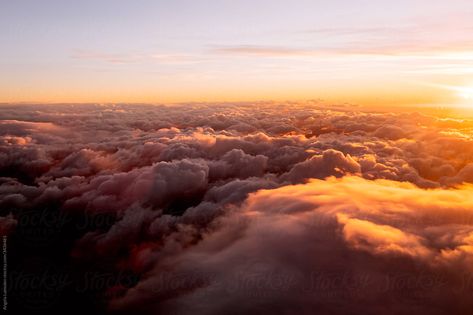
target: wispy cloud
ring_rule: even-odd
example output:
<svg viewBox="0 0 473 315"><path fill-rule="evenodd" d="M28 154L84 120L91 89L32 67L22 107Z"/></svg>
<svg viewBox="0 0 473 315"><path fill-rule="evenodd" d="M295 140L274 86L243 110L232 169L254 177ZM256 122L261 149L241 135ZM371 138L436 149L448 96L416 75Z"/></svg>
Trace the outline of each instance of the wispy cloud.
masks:
<svg viewBox="0 0 473 315"><path fill-rule="evenodd" d="M93 51L79 50L75 50L71 56L73 59L92 60L96 60L114 64L122 64L135 63L143 60L143 56L138 54L129 54L113 53L109 53Z"/></svg>
<svg viewBox="0 0 473 315"><path fill-rule="evenodd" d="M368 45L362 40L358 41L347 41L342 45L308 48L301 48L289 46L270 46L248 45L223 46L211 48L210 53L225 55L256 56L265 57L283 57L316 56L321 57L343 55L372 55L395 56L422 56L427 59L438 60L454 59L458 61L463 60L471 60L473 48L473 44L462 42L438 43L417 43L408 41L390 42L381 42L376 45Z"/></svg>
<svg viewBox="0 0 473 315"><path fill-rule="evenodd" d="M148 63L171 64L182 64L197 63L205 60L205 58L194 55L179 53L112 53L93 51L77 50L70 56L74 59L87 60L94 60L112 64L125 64Z"/></svg>
<svg viewBox="0 0 473 315"><path fill-rule="evenodd" d="M220 54L237 55L242 55L265 56L304 56L317 54L318 52L314 50L301 49L288 47L267 46L249 45L238 45L236 46L225 46L217 47L211 50L211 52Z"/></svg>
<svg viewBox="0 0 473 315"><path fill-rule="evenodd" d="M387 26L382 25L364 26L315 27L297 31L291 33L291 41L287 41L283 44L272 45L271 43L264 45L249 42L211 47L211 53L229 55L238 55L272 57L316 56L335 55L392 55L397 56L401 55L446 53L459 52L471 55L473 48L471 37L473 26L466 23L445 25L445 23L433 22L413 22Z"/></svg>
<svg viewBox="0 0 473 315"><path fill-rule="evenodd" d="M387 26L369 27L330 27L332 28L324 27L303 30L296 33L303 34L323 35L338 36L364 36L368 35L375 36L382 36L392 34L406 33L410 31L417 26L414 25L400 25L396 26L392 26L386 27Z"/></svg>

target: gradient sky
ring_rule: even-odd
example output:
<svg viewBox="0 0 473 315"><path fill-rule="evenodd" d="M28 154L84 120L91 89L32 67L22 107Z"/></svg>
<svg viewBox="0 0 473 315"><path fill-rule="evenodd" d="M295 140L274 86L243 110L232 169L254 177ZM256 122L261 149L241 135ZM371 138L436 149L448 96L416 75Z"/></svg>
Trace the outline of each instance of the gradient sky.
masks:
<svg viewBox="0 0 473 315"><path fill-rule="evenodd" d="M473 1L381 0L336 0L332 1L302 0L176 0L163 1L85 0L78 1L56 0L0 0L0 102L42 101L47 102L158 102L254 100L265 99L322 99L338 102L377 104L423 104L468 105L473 99Z"/></svg>

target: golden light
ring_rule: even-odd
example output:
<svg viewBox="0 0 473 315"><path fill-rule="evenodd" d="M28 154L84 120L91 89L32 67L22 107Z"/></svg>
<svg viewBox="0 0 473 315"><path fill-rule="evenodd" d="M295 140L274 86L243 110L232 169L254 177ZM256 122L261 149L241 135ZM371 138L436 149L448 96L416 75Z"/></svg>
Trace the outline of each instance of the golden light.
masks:
<svg viewBox="0 0 473 315"><path fill-rule="evenodd" d="M458 95L463 98L469 100L473 99L473 87L460 87L462 88L458 88Z"/></svg>

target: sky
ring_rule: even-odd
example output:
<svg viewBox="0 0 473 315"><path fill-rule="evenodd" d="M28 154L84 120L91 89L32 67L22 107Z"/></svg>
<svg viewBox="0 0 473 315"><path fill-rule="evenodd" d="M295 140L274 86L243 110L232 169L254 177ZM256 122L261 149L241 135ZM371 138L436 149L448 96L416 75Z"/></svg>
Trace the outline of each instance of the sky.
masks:
<svg viewBox="0 0 473 315"><path fill-rule="evenodd" d="M70 1L64 0L0 0L0 102L152 102L287 100L320 99L333 102L377 105L440 105L469 106L473 99L473 2L460 0L449 1L403 0L396 1L378 0L329 1L305 0L181 0L165 1L135 0Z"/></svg>

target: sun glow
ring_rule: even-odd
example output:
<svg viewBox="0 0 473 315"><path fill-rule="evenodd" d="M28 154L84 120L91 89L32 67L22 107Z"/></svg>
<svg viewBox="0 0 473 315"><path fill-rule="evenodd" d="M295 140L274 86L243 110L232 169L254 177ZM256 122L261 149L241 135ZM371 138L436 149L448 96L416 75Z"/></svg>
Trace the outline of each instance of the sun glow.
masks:
<svg viewBox="0 0 473 315"><path fill-rule="evenodd" d="M458 95L462 98L468 100L472 100L473 98L473 87L461 87L463 88L458 88Z"/></svg>

